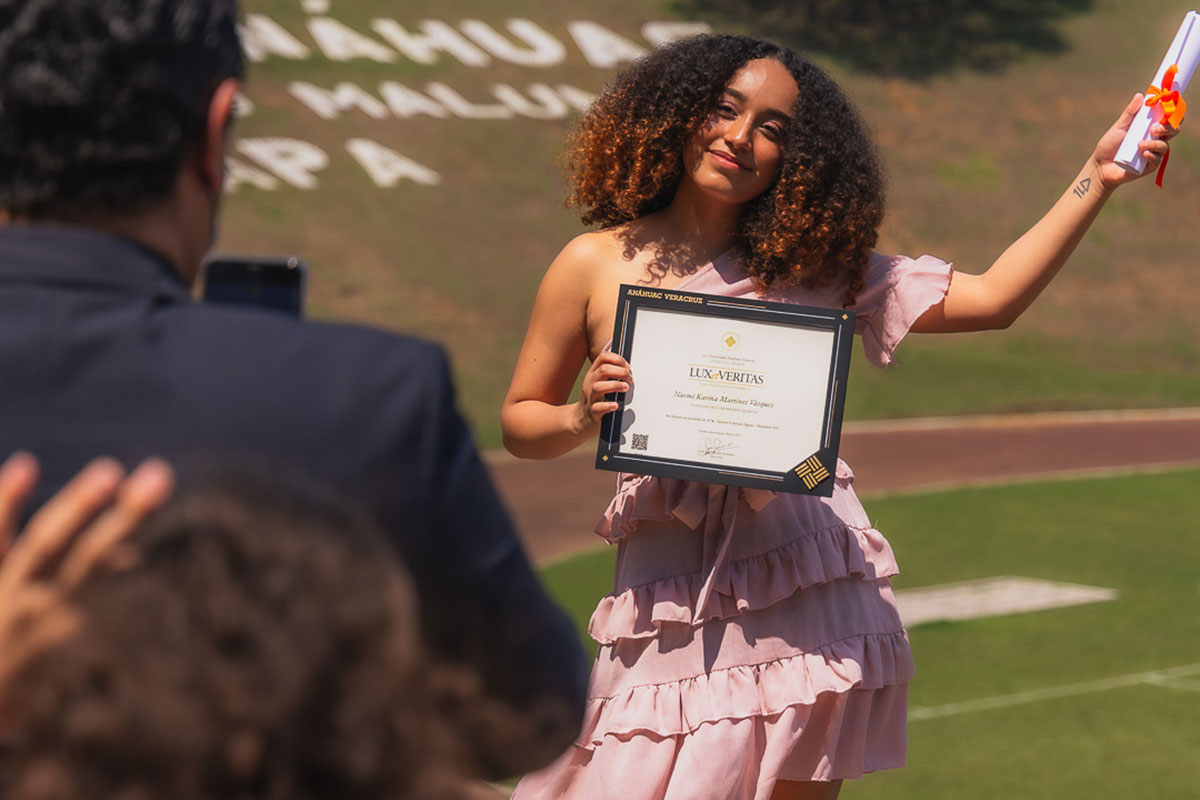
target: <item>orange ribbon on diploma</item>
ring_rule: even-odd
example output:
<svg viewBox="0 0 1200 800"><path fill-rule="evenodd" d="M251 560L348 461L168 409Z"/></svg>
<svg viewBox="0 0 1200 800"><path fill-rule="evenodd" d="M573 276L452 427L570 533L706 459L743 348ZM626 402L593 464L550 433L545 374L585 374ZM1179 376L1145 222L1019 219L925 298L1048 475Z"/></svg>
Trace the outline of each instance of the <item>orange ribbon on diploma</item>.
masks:
<svg viewBox="0 0 1200 800"><path fill-rule="evenodd" d="M1188 11L1157 69L1153 74L1160 85L1151 85L1147 91L1144 104L1137 110L1113 159L1114 163L1136 176L1145 173L1148 162L1140 143L1151 138L1150 130L1158 120L1178 128L1184 116L1185 104L1179 95L1188 88L1192 77L1200 67L1200 12ZM1167 160L1164 156L1155 182L1161 187L1163 174Z"/></svg>
<svg viewBox="0 0 1200 800"><path fill-rule="evenodd" d="M1178 65L1172 65L1166 71L1163 76L1161 88L1152 84L1148 89L1145 104L1148 108L1159 104L1162 113L1161 122L1174 128L1178 129L1186 112L1186 103L1182 98L1178 90L1173 88L1175 79L1178 72ZM1160 164L1156 177L1156 185L1161 188L1164 173L1169 157L1169 150Z"/></svg>

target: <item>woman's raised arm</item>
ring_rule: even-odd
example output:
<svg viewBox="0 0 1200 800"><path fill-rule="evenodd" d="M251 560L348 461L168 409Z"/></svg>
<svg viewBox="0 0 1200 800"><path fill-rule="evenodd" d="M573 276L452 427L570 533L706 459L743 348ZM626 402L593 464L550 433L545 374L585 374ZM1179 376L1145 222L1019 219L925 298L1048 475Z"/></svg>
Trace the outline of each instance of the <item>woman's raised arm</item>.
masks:
<svg viewBox="0 0 1200 800"><path fill-rule="evenodd" d="M1035 225L1015 242L982 275L955 272L945 300L922 315L912 327L912 331L922 333L944 333L1006 328L1026 310L1050 282L1074 250L1116 187L1141 177L1127 172L1112 160L1142 102L1141 94L1134 97L1120 117L1099 141L1094 152L1074 181L1053 206ZM1140 143L1148 161L1144 176L1154 172L1168 152L1168 141L1177 131L1156 124L1151 130L1152 139Z"/></svg>
<svg viewBox="0 0 1200 800"><path fill-rule="evenodd" d="M603 255L586 234L569 243L550 266L539 288L529 326L501 412L504 445L512 454L524 458L552 458L567 452L598 433L600 417L616 408L616 404L605 400L606 393L626 391L632 378L627 361L608 350L599 354L584 377L580 399L570 403L570 394L580 370L589 355L587 315L594 280L596 259Z"/></svg>

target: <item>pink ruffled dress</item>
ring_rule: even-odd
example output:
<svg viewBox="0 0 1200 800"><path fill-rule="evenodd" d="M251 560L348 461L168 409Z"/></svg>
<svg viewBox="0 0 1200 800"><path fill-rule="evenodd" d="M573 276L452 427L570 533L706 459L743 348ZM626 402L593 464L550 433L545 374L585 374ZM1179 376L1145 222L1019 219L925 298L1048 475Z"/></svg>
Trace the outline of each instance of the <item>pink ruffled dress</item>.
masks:
<svg viewBox="0 0 1200 800"><path fill-rule="evenodd" d="M853 472L839 460L832 498L819 498L628 474L620 474L618 490L596 532L619 547L614 592L601 600L588 629L600 646L591 677L588 710L580 737L555 763L522 779L512 797L581 800L767 800L777 780L807 781L858 778L865 772L903 766L906 746L907 684L914 666L889 579L898 570L889 542L873 528L852 487ZM856 305L857 327L868 360L882 368L916 319L945 296L953 268L938 259L875 255ZM731 252L689 277L680 289L727 296L756 296L753 283ZM770 299L841 308L843 290L793 290L769 295Z"/></svg>

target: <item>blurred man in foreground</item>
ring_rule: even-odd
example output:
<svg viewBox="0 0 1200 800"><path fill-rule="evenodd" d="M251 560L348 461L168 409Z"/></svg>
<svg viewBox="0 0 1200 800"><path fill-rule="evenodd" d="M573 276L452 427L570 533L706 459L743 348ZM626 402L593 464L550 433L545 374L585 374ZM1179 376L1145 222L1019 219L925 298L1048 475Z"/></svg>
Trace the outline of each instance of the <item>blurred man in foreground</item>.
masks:
<svg viewBox="0 0 1200 800"><path fill-rule="evenodd" d="M96 455L110 454L129 464L154 453L179 464L184 485L192 459L265 460L289 465L336 486L368 509L408 564L416 583L423 637L436 657L473 666L489 696L500 699L531 723L529 736L477 741L475 759L491 776L515 773L546 762L572 741L582 712L585 670L573 628L540 588L455 407L448 367L440 350L427 343L352 326L304 323L278 314L202 306L188 294L212 240L223 187L225 150L243 66L232 0L15 0L0 5L0 216L10 220L0 232L0 459L19 448L37 454L45 472L35 506Z"/></svg>

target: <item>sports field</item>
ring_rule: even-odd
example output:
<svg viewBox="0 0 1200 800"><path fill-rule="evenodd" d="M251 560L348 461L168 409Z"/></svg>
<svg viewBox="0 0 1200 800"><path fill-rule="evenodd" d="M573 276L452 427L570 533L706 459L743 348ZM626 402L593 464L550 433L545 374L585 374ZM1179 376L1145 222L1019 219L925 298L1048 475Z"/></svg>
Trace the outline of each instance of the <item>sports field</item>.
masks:
<svg viewBox="0 0 1200 800"><path fill-rule="evenodd" d="M251 63L246 95L251 104L235 130L234 157L243 170L223 215L222 247L234 251L298 253L313 267L310 313L415 332L444 342L453 355L463 406L483 447L499 446L498 413L540 277L558 249L584 228L561 206L565 191L554 164L575 112L540 118L499 106L495 91L502 85L531 101L543 87L599 92L618 71L581 46L571 26L581 20L634 48L647 48L646 23L690 21L769 37L776 30L769 19L744 14L731 22L708 11L702 0L589 0L552 4L532 1L244 0L246 13L268 21L285 42ZM1020 16L1062 42L1048 51L1029 36L1009 41L1012 58L1003 69L953 68L921 80L863 72L837 55L816 54L859 104L877 136L889 173L889 210L879 247L885 252L934 253L970 273L982 270L1054 201L1131 95L1144 89L1189 4L1183 0L1018 0L945 5L940 20L947 25ZM848 419L1070 409L1200 405L1200 316L1186 312L1200 304L1192 254L1200 250L1200 141L1188 125L1175 142L1164 190L1148 180L1122 190L1110 203L1064 272L1011 331L907 342L899 353L903 368L886 377L855 363ZM423 63L395 48L396 25L414 35L430 20L489 59L481 66L439 50ZM516 18L544 32L543 64L520 64L485 52L476 40L481 24L519 49L534 52L507 27ZM422 183L420 170L405 172L389 152L437 174L437 184ZM372 143L377 181L363 167L362 139ZM286 169L265 155L291 149ZM446 89L464 102L447 102Z"/></svg>
<svg viewBox="0 0 1200 800"><path fill-rule="evenodd" d="M1196 798L1200 751L1200 542L1194 497L1200 470L877 498L865 502L875 524L891 539L903 571L894 584L901 590L996 576L1012 575L1114 589L1115 601L959 622L919 625L910 630L918 670L910 692L909 767L847 785L846 798ZM542 573L553 594L570 610L582 632L595 601L611 587L612 549L555 564Z"/></svg>
<svg viewBox="0 0 1200 800"><path fill-rule="evenodd" d="M553 165L572 117L495 111L500 84L532 99L535 85L598 92L617 72L583 49L571 26L583 19L638 47L647 47L646 22L689 21L771 37L771 21L746 15L731 24L704 9L728 3L696 0L581 0L569 3L467 0L244 0L245 10L266 19L292 40L251 64L248 114L236 127L234 152L244 177L224 207L224 250L299 253L312 266L311 314L414 332L444 342L453 356L463 406L484 448L499 444L498 413L540 277L558 249L583 228L560 206L565 191ZM866 506L902 561L901 589L1010 574L1115 589L1119 599L1094 605L915 627L911 632L918 669L912 688L910 767L848 786L843 798L1197 798L1200 750L1200 554L1193 472L873 499ZM880 250L942 256L968 272L980 272L1055 199L1132 93L1143 90L1189 3L1178 0L1021 0L944 5L947 15L978 18L1018 11L1037 18L1062 42L1058 49L1016 48L1004 69L953 68L921 80L862 72L835 54L816 55L860 105L877 136L890 175L890 206ZM1009 332L905 341L898 369L883 374L855 361L847 407L848 419L1071 409L1200 406L1200 288L1194 254L1200 251L1200 140L1189 128L1175 141L1164 190L1145 180L1114 197L1061 276ZM529 20L546 34L541 67L494 56L484 66L441 51L425 62L402 53L383 33L435 23L461 39L484 25L510 39L512 19ZM583 628L596 600L610 588L612 550L557 564L544 572L547 582ZM262 156L292 146L291 171ZM370 141L376 172L365 171L361 139ZM342 98L314 111L313 92ZM358 56L329 47L340 36ZM457 107L439 85L465 100Z"/></svg>

